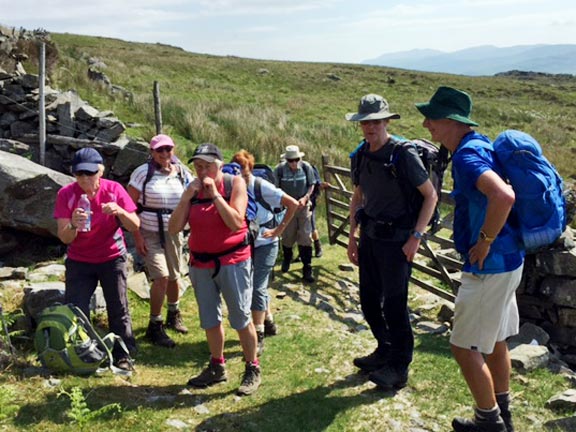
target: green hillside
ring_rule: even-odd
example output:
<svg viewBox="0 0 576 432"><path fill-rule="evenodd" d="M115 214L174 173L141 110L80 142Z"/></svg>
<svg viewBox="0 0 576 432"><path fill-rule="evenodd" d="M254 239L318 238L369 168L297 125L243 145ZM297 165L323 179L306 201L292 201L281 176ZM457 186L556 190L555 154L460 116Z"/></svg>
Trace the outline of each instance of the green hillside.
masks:
<svg viewBox="0 0 576 432"><path fill-rule="evenodd" d="M372 66L344 64L265 61L195 54L168 45L135 43L112 39L54 33L53 38L59 49L59 60L50 72L53 86L62 90L75 87L83 98L100 109L113 109L123 122L136 123L141 126L128 130L128 134L148 139L154 134L153 81L159 81L162 98L164 132L172 135L188 151L200 142L211 141L230 153L242 147L254 153L261 162L275 163L287 144L298 144L307 154L307 158L318 162L321 154L328 154L332 160L345 164L347 155L361 136L360 131L342 117L345 113L355 111L360 97L369 92L382 94L389 101L392 110L403 116L390 127L393 132L408 137L428 137L428 132L421 126L422 118L413 103L428 100L439 85L454 86L469 92L474 100L473 116L482 126L478 129L492 137L505 128L522 129L534 135L543 145L545 153L565 177L575 177L576 171L570 161L576 142L576 128L573 124L576 114L576 78L542 77L521 80L510 77L467 77L455 75L426 73ZM108 95L105 90L87 79L87 59L96 57L108 66L102 71L116 84L133 93L132 99Z"/></svg>

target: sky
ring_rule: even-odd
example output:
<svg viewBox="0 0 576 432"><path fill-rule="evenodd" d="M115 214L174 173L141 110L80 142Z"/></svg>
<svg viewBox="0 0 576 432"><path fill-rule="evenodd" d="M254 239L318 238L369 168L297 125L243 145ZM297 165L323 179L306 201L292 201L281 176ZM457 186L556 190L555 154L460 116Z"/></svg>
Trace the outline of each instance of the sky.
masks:
<svg viewBox="0 0 576 432"><path fill-rule="evenodd" d="M137 42L162 43L180 47L189 52L273 60L354 63L378 57L383 54L418 49L434 49L447 52L483 45L502 47L538 44L576 44L576 0L281 0L0 0L0 24L30 30L42 28L50 32L102 36Z"/></svg>

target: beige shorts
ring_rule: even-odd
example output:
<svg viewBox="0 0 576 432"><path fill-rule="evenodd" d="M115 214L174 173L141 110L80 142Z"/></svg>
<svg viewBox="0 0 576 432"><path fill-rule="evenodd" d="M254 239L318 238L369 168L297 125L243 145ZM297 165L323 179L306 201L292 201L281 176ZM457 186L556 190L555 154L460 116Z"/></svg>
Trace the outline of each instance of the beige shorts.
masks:
<svg viewBox="0 0 576 432"><path fill-rule="evenodd" d="M461 285L456 298L455 306L454 327L450 339L450 343L458 347L486 354L492 354L496 343L503 341L519 332L519 317L515 291L521 281L523 265L514 271L496 274L480 275L469 273L462 273Z"/></svg>
<svg viewBox="0 0 576 432"><path fill-rule="evenodd" d="M182 234L172 235L165 231L165 249L160 245L160 233L141 229L141 233L144 239L147 249L147 253L144 259L149 277L153 280L166 277L170 280L179 280L181 272L182 240Z"/></svg>

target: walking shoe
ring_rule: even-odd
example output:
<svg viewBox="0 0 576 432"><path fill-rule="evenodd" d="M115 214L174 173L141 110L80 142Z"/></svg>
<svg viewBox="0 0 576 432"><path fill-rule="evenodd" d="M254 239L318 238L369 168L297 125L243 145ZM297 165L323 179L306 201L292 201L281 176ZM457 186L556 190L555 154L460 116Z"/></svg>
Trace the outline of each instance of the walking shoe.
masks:
<svg viewBox="0 0 576 432"><path fill-rule="evenodd" d="M264 331L257 331L257 356L259 357L262 355L264 347Z"/></svg>
<svg viewBox="0 0 576 432"><path fill-rule="evenodd" d="M253 364L247 363L245 369L241 385L238 389L237 395L242 396L250 395L257 390L261 383L261 374L260 367Z"/></svg>
<svg viewBox="0 0 576 432"><path fill-rule="evenodd" d="M509 410L502 410L501 408L501 413L500 415L506 427L506 431L509 432L515 432L514 425L512 418L511 413Z"/></svg>
<svg viewBox="0 0 576 432"><path fill-rule="evenodd" d="M205 388L227 380L227 373L224 364L214 363L210 361L207 367L197 376L190 379L187 383L187 385L192 387L199 388Z"/></svg>
<svg viewBox="0 0 576 432"><path fill-rule="evenodd" d="M496 421L490 421L479 419L476 417L472 419L458 418L454 418L452 422L452 427L455 432L507 432L506 426L504 422L499 415Z"/></svg>
<svg viewBox="0 0 576 432"><path fill-rule="evenodd" d="M264 336L268 337L269 336L273 336L277 335L278 330L275 321L270 320L266 318L264 321Z"/></svg>
<svg viewBox="0 0 576 432"><path fill-rule="evenodd" d="M169 348L173 348L177 345L165 332L164 326L162 321L155 321L157 322L150 321L145 335L147 339L155 345Z"/></svg>
<svg viewBox="0 0 576 432"><path fill-rule="evenodd" d="M168 311L166 321L166 328L172 329L179 333L186 334L188 333L188 329L183 323L182 316L180 310L173 311Z"/></svg>
<svg viewBox="0 0 576 432"><path fill-rule="evenodd" d="M408 381L408 369L409 368L387 364L376 371L370 373L369 380L383 389L400 389L406 386Z"/></svg>
<svg viewBox="0 0 576 432"><path fill-rule="evenodd" d="M353 360L353 364L360 369L365 372L370 372L375 371L381 368L386 364L387 358L386 353L382 353L377 350L368 355L363 357L358 357Z"/></svg>

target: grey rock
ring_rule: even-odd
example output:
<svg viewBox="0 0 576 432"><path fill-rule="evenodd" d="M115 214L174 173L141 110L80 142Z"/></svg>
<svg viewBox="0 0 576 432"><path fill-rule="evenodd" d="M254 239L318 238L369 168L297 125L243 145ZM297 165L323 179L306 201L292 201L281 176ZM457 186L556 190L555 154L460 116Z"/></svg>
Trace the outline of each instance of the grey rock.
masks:
<svg viewBox="0 0 576 432"><path fill-rule="evenodd" d="M556 395L549 399L546 403L546 407L551 409L566 410L573 410L576 406L576 389L568 389L561 393Z"/></svg>
<svg viewBox="0 0 576 432"><path fill-rule="evenodd" d="M518 335L513 336L507 340L509 348L513 348L519 345L524 344L531 344L535 343L538 345L547 345L550 339L550 335L546 331L540 327L530 323L524 323L520 328Z"/></svg>
<svg viewBox="0 0 576 432"><path fill-rule="evenodd" d="M510 355L513 367L523 372L534 370L546 366L549 360L549 352L547 347L534 345L522 344L510 350Z"/></svg>

